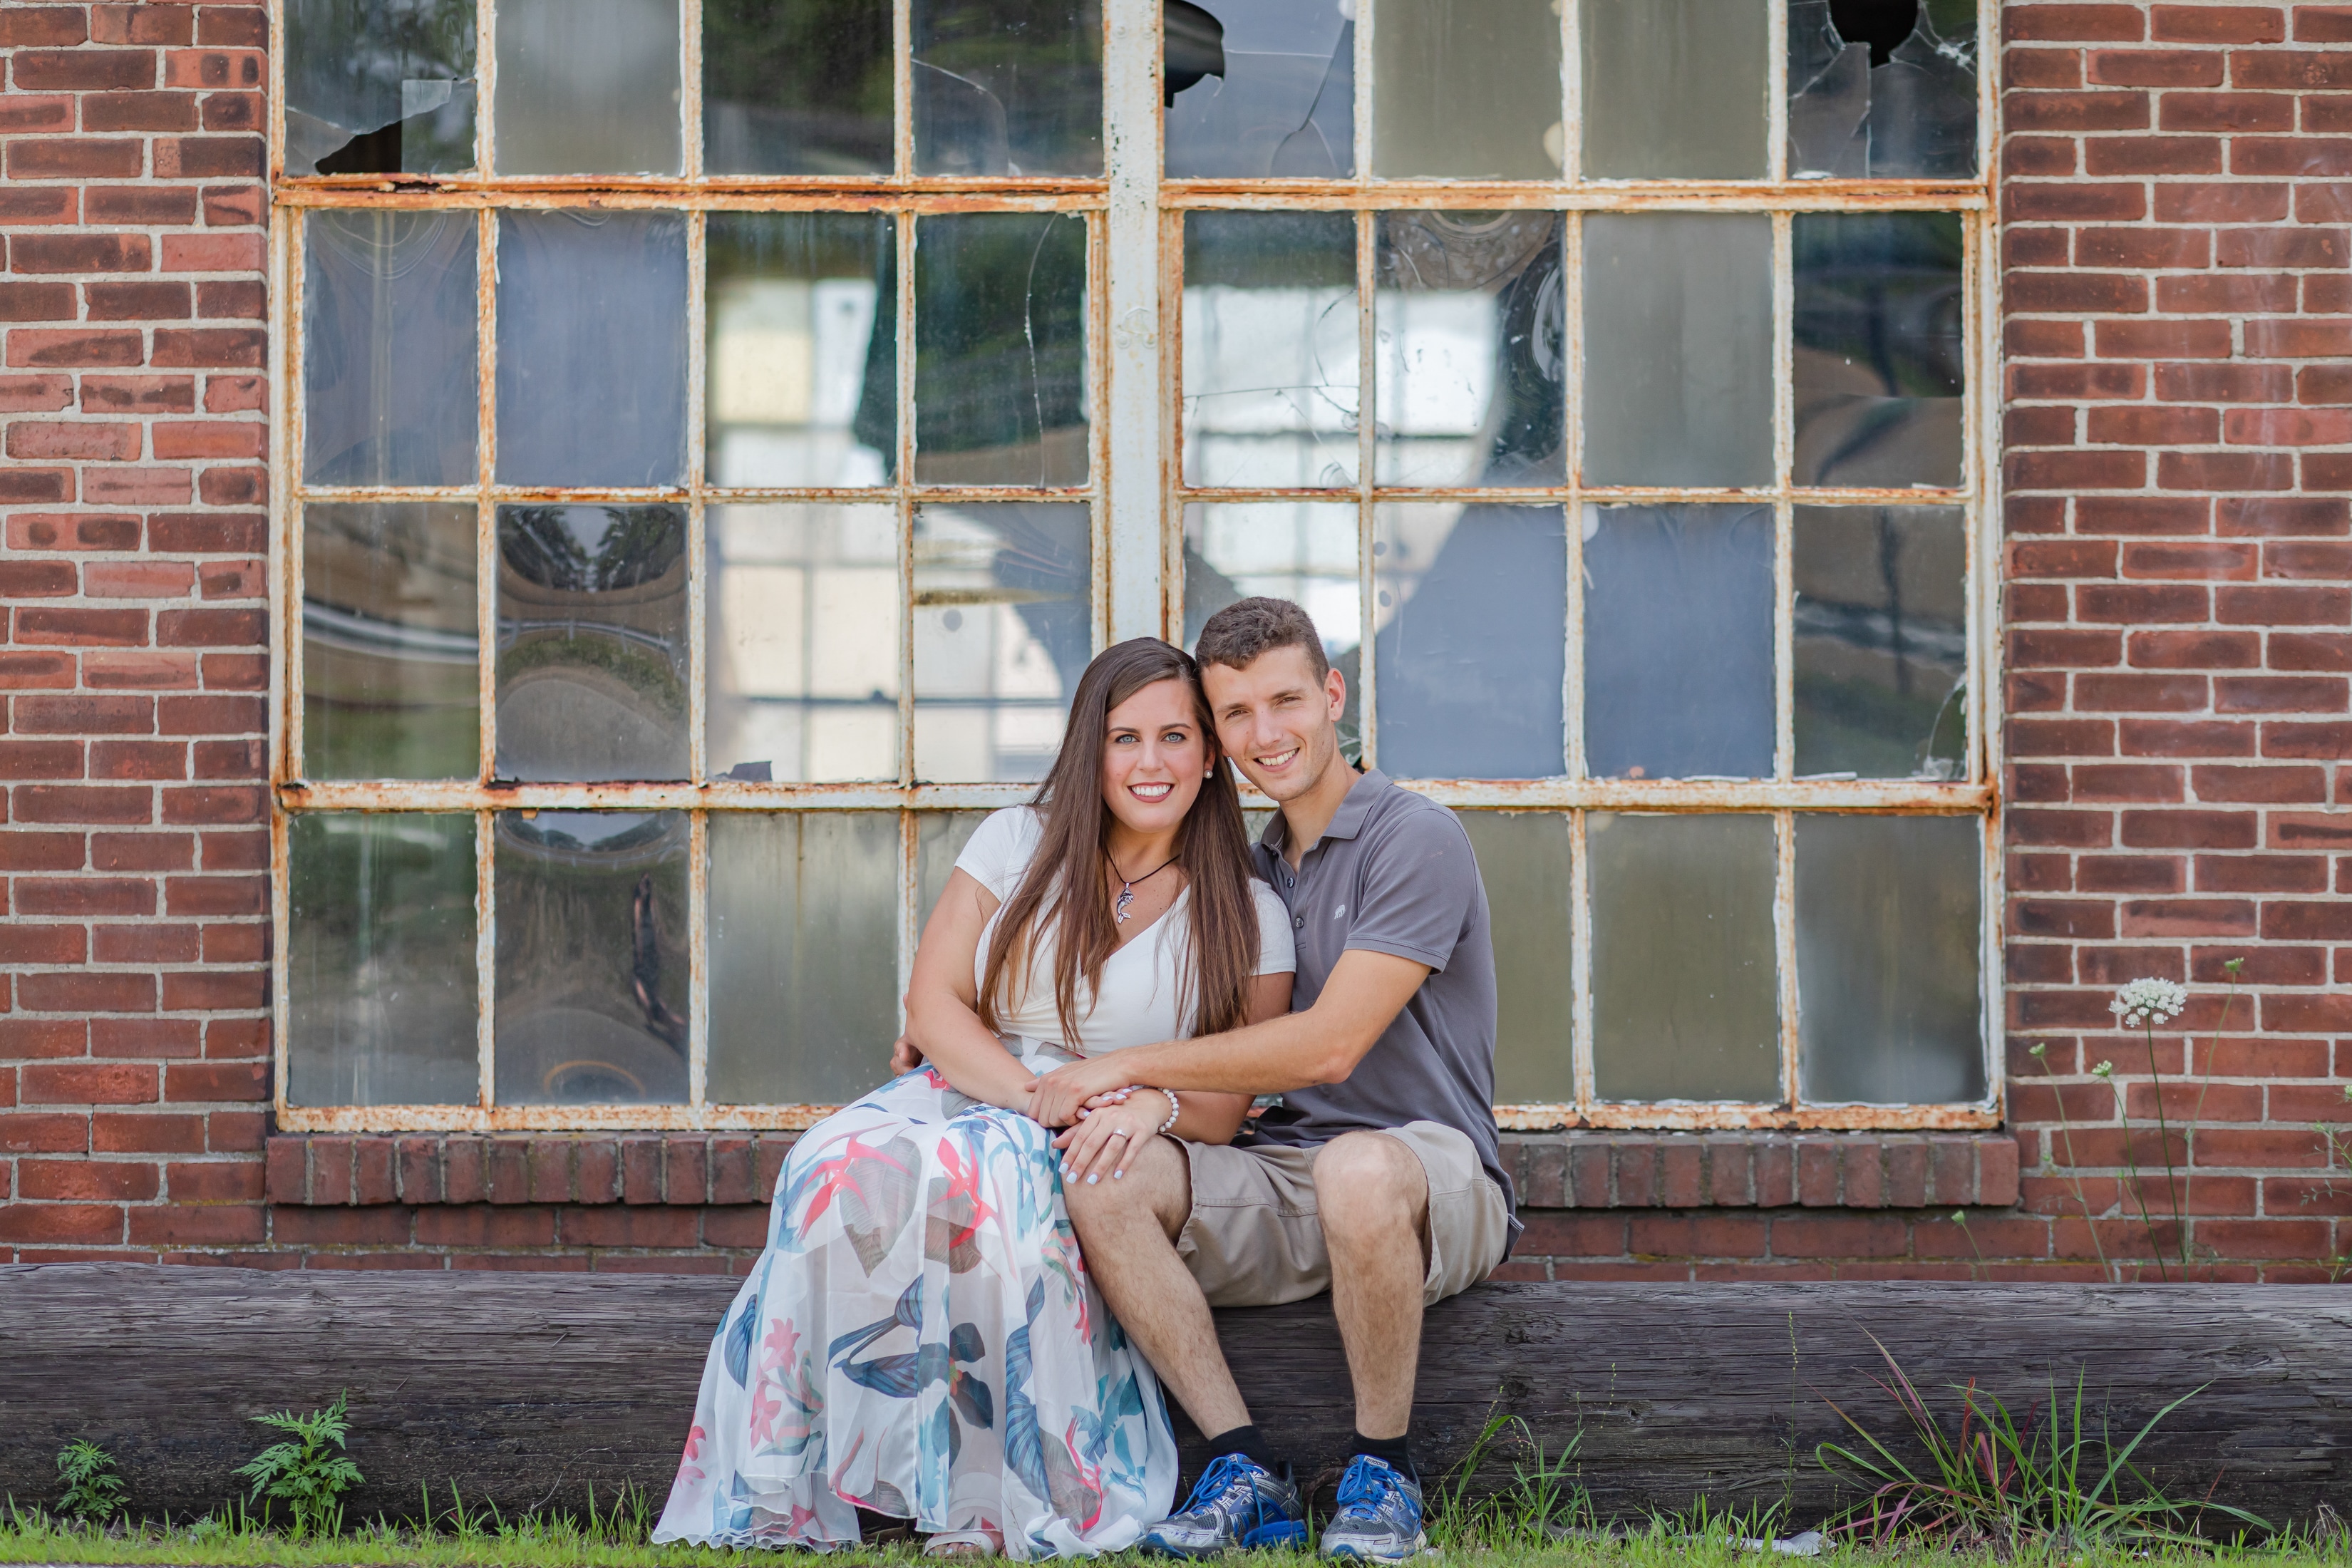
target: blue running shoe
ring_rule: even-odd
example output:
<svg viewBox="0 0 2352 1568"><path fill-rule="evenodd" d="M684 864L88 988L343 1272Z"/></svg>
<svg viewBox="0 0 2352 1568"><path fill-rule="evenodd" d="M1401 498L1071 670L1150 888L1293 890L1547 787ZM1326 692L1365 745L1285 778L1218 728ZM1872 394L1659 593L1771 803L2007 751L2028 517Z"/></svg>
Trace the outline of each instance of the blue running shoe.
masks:
<svg viewBox="0 0 2352 1568"><path fill-rule="evenodd" d="M1320 1556L1384 1563L1401 1563L1427 1551L1427 1538L1423 1527L1423 1498L1420 1485L1379 1458L1360 1455L1353 1458L1340 1480L1338 1497L1339 1510L1323 1531Z"/></svg>
<svg viewBox="0 0 2352 1568"><path fill-rule="evenodd" d="M1279 1476L1240 1454L1225 1454L1213 1460L1200 1479L1182 1510L1146 1531L1137 1545L1148 1553L1183 1558L1202 1558L1238 1549L1304 1548L1308 1539L1304 1507L1286 1464Z"/></svg>

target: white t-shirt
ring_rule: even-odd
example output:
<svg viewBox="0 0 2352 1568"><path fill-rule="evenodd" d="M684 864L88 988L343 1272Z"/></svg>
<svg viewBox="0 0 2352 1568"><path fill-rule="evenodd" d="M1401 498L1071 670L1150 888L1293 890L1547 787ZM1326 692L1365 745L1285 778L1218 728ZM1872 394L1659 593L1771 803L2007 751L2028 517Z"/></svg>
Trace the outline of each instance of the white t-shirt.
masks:
<svg viewBox="0 0 2352 1568"><path fill-rule="evenodd" d="M1087 1056L1192 1035L1198 1006L1187 1004L1182 979L1192 966L1188 886L1153 925L1131 939L1105 961L1098 994L1090 996L1082 975L1074 1002L1081 1039L1068 1043ZM982 931L975 959L975 984L983 981L988 953L1005 903L1017 890L1042 838L1043 818L1035 807L1018 806L994 812L974 833L955 863L995 896L1001 904ZM999 1026L1005 1033L1057 1043L1064 1033L1054 1005L1052 970L1055 943L1050 921L1031 945L1026 982L1011 987L1016 1005L1000 1013ZM1259 922L1259 954L1254 973L1291 973L1296 969L1290 917L1276 893L1254 877L1249 882Z"/></svg>

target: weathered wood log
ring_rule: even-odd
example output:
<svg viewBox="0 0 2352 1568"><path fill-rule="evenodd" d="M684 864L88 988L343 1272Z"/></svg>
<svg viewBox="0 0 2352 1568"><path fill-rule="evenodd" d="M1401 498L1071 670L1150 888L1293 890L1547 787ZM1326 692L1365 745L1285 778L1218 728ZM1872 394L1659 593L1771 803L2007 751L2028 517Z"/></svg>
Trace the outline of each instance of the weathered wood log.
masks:
<svg viewBox="0 0 2352 1568"><path fill-rule="evenodd" d="M1578 1440L1578 1473L1604 1514L1684 1506L1699 1494L1735 1508L1792 1498L1801 1521L1818 1517L1835 1499L1813 1451L1844 1432L1831 1398L1894 1444L1903 1429L1874 1336L1948 1412L1969 1380L2020 1407L2083 1382L2087 1404L2121 1440L2172 1398L2201 1387L2140 1452L2145 1469L2177 1493L2214 1496L2284 1523L2326 1499L2344 1507L2352 1436L2352 1294L2320 1287L1489 1284L1430 1311L1416 1417L1428 1468L1454 1461L1493 1414L1517 1417L1553 1455ZM139 1509L184 1517L215 1507L237 1489L231 1472L268 1440L251 1415L353 1396L353 1454L368 1478L352 1503L360 1513L416 1514L420 1485L507 1510L569 1507L634 1483L657 1505L666 1495L709 1338L736 1283L705 1277L273 1272L129 1265L0 1266L0 1490L30 1503L55 1496L54 1454L82 1436L115 1451ZM1220 1335L1264 1427L1309 1477L1341 1461L1352 1415L1345 1367L1326 1302L1219 1313ZM1507 1478L1514 1453L1485 1473Z"/></svg>

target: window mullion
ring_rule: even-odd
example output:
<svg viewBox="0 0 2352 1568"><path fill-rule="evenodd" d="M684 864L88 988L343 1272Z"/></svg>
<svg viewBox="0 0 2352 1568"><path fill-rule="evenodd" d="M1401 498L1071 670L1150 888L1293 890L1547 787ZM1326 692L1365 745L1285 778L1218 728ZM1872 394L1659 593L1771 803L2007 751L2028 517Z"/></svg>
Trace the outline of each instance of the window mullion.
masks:
<svg viewBox="0 0 2352 1568"><path fill-rule="evenodd" d="M1108 475L1095 475L1096 489L1108 509L1108 528L1096 532L1108 546L1108 637L1112 641L1158 634L1162 628L1160 577L1163 440L1161 410L1163 334L1160 331L1158 188L1160 166L1159 0L1106 0L1104 60L1105 150L1108 189L1107 215L1099 231L1107 249L1097 276L1108 297L1098 318L1110 323L1102 352L1088 356L1103 370L1106 385L1087 390L1097 430L1107 423Z"/></svg>

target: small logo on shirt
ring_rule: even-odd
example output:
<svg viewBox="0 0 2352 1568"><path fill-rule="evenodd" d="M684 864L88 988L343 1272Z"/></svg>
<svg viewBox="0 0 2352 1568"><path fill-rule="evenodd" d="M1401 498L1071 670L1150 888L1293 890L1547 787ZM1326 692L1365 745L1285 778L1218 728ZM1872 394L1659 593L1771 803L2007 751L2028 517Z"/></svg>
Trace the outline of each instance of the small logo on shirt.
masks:
<svg viewBox="0 0 2352 1568"><path fill-rule="evenodd" d="M1343 904L1334 907L1334 919L1344 918L1347 912L1347 907Z"/></svg>

